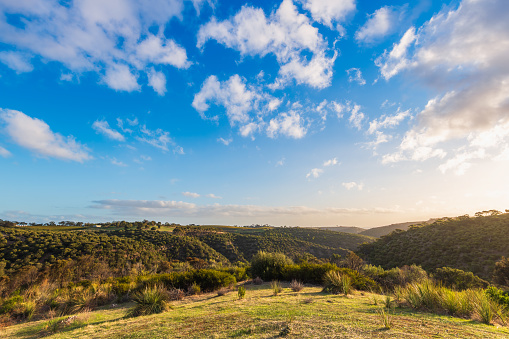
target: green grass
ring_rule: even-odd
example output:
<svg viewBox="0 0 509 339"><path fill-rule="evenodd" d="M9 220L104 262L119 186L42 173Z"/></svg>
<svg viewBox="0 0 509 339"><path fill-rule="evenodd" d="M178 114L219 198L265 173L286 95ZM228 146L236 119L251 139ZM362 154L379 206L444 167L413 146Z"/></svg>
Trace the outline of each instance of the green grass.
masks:
<svg viewBox="0 0 509 339"><path fill-rule="evenodd" d="M224 338L278 338L292 322L286 338L466 338L508 338L509 332L507 327L488 326L475 321L414 311L408 308L397 308L390 311L390 329L384 325L377 310L381 307L372 304L373 294L356 292L347 296L322 293L320 287L306 287L299 293L292 292L286 285L284 291L275 298L268 282L262 285L246 285L247 292L245 298L240 300L235 293L219 296L215 293L202 294L171 303L172 308L169 312L134 318L125 318L127 311L134 304L125 304L115 308L106 307L101 310L80 314L75 322L66 327L61 328L53 334L47 332L48 325L52 325L49 320L43 320L24 323L0 329L0 338L36 338L44 334L48 338Z"/></svg>

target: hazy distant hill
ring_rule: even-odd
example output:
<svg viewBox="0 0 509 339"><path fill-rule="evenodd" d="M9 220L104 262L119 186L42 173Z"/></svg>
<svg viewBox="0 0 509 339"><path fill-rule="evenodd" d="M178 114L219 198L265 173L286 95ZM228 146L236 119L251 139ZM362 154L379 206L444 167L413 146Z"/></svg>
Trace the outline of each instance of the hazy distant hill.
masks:
<svg viewBox="0 0 509 339"><path fill-rule="evenodd" d="M496 261L500 260L502 256L509 256L509 213L496 216L486 216L471 218L467 216L455 218L444 218L423 226L412 226L406 231L396 231L378 239L373 243L361 245L357 253L373 265L380 265L385 268L399 267L414 264L421 265L426 271L446 266L452 267L472 272L486 279L490 278Z"/></svg>
<svg viewBox="0 0 509 339"><path fill-rule="evenodd" d="M367 229L354 226L332 226L330 227L317 227L318 229L323 230L338 232L358 234L366 230Z"/></svg>
<svg viewBox="0 0 509 339"><path fill-rule="evenodd" d="M395 230L398 229L406 231L411 225L415 225L423 223L422 221L419 221L415 222L408 222L393 224L385 226L376 227L365 230L363 230L357 234L375 237L379 238L380 237L389 234Z"/></svg>

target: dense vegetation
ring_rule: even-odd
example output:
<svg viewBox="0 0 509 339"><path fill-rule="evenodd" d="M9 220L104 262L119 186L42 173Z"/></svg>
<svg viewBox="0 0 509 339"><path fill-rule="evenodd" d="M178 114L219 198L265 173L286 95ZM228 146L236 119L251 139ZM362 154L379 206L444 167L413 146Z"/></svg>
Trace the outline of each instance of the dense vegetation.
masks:
<svg viewBox="0 0 509 339"><path fill-rule="evenodd" d="M500 214L496 211L484 211L473 217L464 216L456 218L446 218L440 219L428 225L412 226L406 231L396 231L369 244L364 244L359 247L358 254L373 265L381 265L384 269L414 264L422 266L426 270L431 271L446 266L471 272L485 279L491 280L495 265L503 256L509 256L509 213Z"/></svg>

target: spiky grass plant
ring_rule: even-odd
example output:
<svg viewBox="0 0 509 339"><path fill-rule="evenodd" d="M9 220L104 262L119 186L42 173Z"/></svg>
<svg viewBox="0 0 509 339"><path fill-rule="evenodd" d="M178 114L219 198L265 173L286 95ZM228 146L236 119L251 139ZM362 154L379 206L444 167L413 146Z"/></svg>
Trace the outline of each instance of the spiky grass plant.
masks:
<svg viewBox="0 0 509 339"><path fill-rule="evenodd" d="M273 295L276 296L280 293L281 293L283 289L282 288L280 282L277 280L275 280L271 282L271 288L273 291Z"/></svg>
<svg viewBox="0 0 509 339"><path fill-rule="evenodd" d="M164 312L169 310L170 306L168 302L168 297L165 289L161 286L154 286L152 287L148 286L143 290L133 294L131 300L137 304L127 312L127 317L133 317L147 315Z"/></svg>
<svg viewBox="0 0 509 339"><path fill-rule="evenodd" d="M244 298L246 293L246 290L244 286L239 286L238 289L238 296L239 300Z"/></svg>
<svg viewBox="0 0 509 339"><path fill-rule="evenodd" d="M393 320L389 310L388 310L383 307L381 307L377 309L377 312L380 322L385 329L390 329L393 325Z"/></svg>
<svg viewBox="0 0 509 339"><path fill-rule="evenodd" d="M346 275L341 275L339 272L330 270L326 273L324 277L324 291L335 294L339 294L341 293L345 295L351 293L352 289L352 282L350 277Z"/></svg>

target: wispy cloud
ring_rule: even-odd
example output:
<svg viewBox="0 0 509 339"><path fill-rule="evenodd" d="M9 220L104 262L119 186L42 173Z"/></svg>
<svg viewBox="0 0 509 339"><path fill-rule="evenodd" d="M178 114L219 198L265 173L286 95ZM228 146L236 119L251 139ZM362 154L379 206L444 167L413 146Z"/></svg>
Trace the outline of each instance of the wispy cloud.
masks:
<svg viewBox="0 0 509 339"><path fill-rule="evenodd" d="M364 184L363 183L351 182L346 182L341 184L348 190L356 189L360 191L363 190L364 186Z"/></svg>
<svg viewBox="0 0 509 339"><path fill-rule="evenodd" d="M188 197L195 198L199 198L200 196L200 194L193 192L189 192L185 191L187 192L182 192L182 195Z"/></svg>
<svg viewBox="0 0 509 339"><path fill-rule="evenodd" d="M118 141L125 141L125 137L119 132L110 128L110 127L107 121L101 120L97 120L92 124L92 128L98 132L106 136L110 139Z"/></svg>

